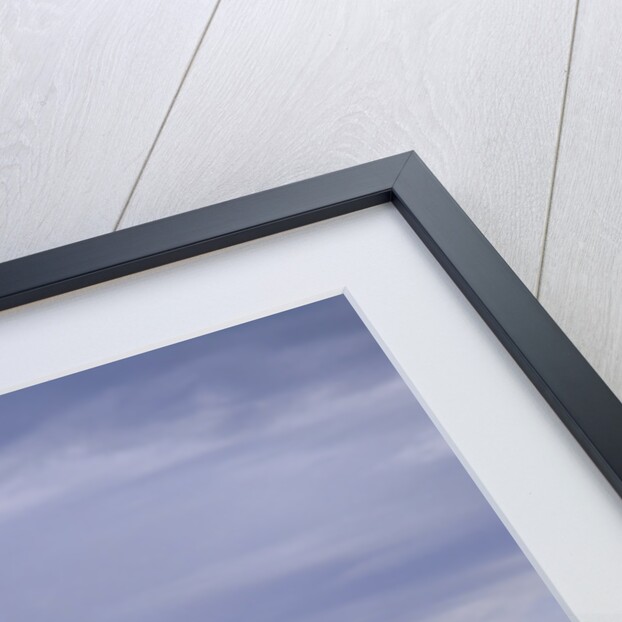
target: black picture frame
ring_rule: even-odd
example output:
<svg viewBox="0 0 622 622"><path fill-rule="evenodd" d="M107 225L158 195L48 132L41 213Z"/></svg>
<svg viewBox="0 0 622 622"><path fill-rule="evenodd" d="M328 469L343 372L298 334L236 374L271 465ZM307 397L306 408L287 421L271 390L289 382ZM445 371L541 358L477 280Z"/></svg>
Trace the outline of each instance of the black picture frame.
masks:
<svg viewBox="0 0 622 622"><path fill-rule="evenodd" d="M368 163L49 250L0 264L0 311L226 247L391 201L409 224L621 497L622 493L622 404L423 162L413 151Z"/></svg>

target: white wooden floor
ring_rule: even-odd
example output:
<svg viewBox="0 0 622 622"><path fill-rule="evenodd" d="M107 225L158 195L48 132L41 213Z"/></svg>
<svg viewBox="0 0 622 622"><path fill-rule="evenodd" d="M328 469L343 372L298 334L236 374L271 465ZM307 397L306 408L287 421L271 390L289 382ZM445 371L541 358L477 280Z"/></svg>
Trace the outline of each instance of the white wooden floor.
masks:
<svg viewBox="0 0 622 622"><path fill-rule="evenodd" d="M405 150L415 149L618 394L622 398L622 166L622 3L617 0L397 0L184 0L175 3L164 0L4 0L0 5L0 261Z"/></svg>

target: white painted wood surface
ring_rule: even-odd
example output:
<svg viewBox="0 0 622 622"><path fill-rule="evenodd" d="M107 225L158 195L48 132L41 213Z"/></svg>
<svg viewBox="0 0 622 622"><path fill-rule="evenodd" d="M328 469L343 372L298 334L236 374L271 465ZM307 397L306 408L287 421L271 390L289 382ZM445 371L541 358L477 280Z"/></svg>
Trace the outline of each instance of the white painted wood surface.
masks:
<svg viewBox="0 0 622 622"><path fill-rule="evenodd" d="M574 0L529 1L381 0L289 0L223 0L122 220L123 227L414 148L497 247L530 288L537 281L574 11Z"/></svg>
<svg viewBox="0 0 622 622"><path fill-rule="evenodd" d="M0 5L0 261L27 254L112 230L121 212L211 14L215 0L185 0L180 3L163 0L1 0Z"/></svg>
<svg viewBox="0 0 622 622"><path fill-rule="evenodd" d="M622 56L622 4L617 0L599 0L598 2L582 1L580 5L568 89L568 94L542 278L541 299L544 305L622 400Z"/></svg>

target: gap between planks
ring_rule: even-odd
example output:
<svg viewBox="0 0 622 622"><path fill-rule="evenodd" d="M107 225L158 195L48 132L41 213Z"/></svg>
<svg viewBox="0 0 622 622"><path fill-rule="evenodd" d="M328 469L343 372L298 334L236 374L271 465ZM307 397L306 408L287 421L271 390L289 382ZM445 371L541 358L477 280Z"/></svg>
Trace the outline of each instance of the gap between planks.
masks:
<svg viewBox="0 0 622 622"><path fill-rule="evenodd" d="M155 148L162 132L170 116L172 110L176 102L204 40L217 12L222 0L217 0L195 47L177 88L167 109L150 147L143 163L129 193L127 198L114 226L113 231L118 230L132 198Z"/></svg>
<svg viewBox="0 0 622 622"><path fill-rule="evenodd" d="M560 114L552 172L551 182L544 224L540 257L540 262L535 289L535 295L538 300L540 299L541 288L549 229L557 172L563 128L566 109L571 67L574 48L579 11L580 0L576 0L568 57Z"/></svg>

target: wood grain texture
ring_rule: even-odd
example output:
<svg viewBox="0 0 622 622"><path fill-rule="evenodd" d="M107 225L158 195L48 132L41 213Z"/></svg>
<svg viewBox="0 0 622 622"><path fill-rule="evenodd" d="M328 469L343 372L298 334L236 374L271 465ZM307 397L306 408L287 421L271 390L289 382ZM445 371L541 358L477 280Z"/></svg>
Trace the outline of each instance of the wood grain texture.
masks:
<svg viewBox="0 0 622 622"><path fill-rule="evenodd" d="M622 399L622 126L620 117L622 99L622 4L616 0L601 0L597 2L582 1L580 5L570 75L565 116L542 275L541 302L618 396Z"/></svg>
<svg viewBox="0 0 622 622"><path fill-rule="evenodd" d="M123 219L123 227L414 148L515 269L528 286L533 287L537 278L574 11L574 1L454 0L352 0L334 1L223 0Z"/></svg>
<svg viewBox="0 0 622 622"><path fill-rule="evenodd" d="M0 261L110 231L114 227L209 18L215 0L184 0L183 4L159 0L4 0L0 7Z"/></svg>

